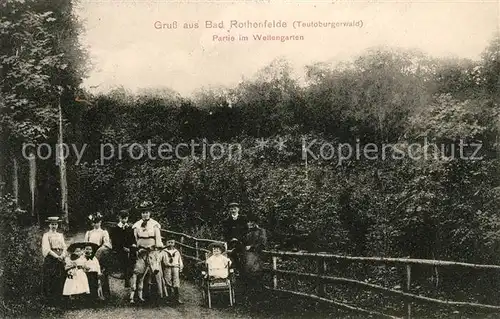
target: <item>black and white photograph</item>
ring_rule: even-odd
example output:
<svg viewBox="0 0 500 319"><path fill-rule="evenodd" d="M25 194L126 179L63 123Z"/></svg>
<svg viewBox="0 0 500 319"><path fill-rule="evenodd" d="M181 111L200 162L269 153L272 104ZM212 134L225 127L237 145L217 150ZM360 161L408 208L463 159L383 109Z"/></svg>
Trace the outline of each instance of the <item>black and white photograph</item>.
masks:
<svg viewBox="0 0 500 319"><path fill-rule="evenodd" d="M499 0L465 1L328 0L0 0L0 318L122 319L177 318L195 319L338 318L465 319L500 318L500 4Z"/></svg>

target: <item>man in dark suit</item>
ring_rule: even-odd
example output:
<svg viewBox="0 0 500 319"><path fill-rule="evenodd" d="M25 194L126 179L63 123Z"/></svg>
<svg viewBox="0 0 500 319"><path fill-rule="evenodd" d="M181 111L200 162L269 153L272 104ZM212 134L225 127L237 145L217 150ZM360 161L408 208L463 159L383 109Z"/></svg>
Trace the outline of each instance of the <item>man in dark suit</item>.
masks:
<svg viewBox="0 0 500 319"><path fill-rule="evenodd" d="M223 221L224 235L224 239L228 244L228 250L232 251L228 255L232 260L235 268L240 269L241 265L239 255L243 252L243 248L242 244L243 238L247 231L247 221L245 217L239 214L239 203L233 202L228 205L230 216Z"/></svg>
<svg viewBox="0 0 500 319"><path fill-rule="evenodd" d="M122 210L119 214L119 223L111 229L111 233L110 235L113 248L116 252L123 270L126 288L130 288L130 280L132 273L136 255L136 243L132 227L128 222L129 215L128 210Z"/></svg>
<svg viewBox="0 0 500 319"><path fill-rule="evenodd" d="M230 216L224 220L223 224L224 230L224 240L229 243L234 239L241 241L247 230L247 221L245 217L239 214L239 204L234 202L233 202L228 205Z"/></svg>

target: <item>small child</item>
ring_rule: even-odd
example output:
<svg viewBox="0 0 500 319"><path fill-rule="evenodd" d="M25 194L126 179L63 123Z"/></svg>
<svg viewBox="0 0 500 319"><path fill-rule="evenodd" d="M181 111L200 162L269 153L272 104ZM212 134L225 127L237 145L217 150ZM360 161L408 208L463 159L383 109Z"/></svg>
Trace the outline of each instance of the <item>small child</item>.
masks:
<svg viewBox="0 0 500 319"><path fill-rule="evenodd" d="M167 291L169 298L172 301L178 304L184 303L179 299L180 277L180 273L183 269L183 263L181 254L175 247L175 240L169 239L166 243L165 249L162 251L161 260L163 271L164 279L167 286Z"/></svg>
<svg viewBox="0 0 500 319"><path fill-rule="evenodd" d="M85 266L86 260L83 254L83 248L86 243L74 243L68 247L69 257L66 257L65 264L65 269L67 273L67 277L63 289L63 296L69 296L69 300L74 300L76 295L79 299L84 295L90 293L89 288L88 280L85 271L86 267Z"/></svg>
<svg viewBox="0 0 500 319"><path fill-rule="evenodd" d="M232 263L230 259L222 254L224 250L224 245L216 243L211 245L212 254L206 261L208 269L208 273L211 279L223 279L228 278L229 274L229 268Z"/></svg>
<svg viewBox="0 0 500 319"><path fill-rule="evenodd" d="M95 301L103 298L99 293L99 278L101 275L101 268L98 260L95 256L96 251L100 247L94 243L88 242L85 246L85 260L86 274L88 279L90 295L89 294L90 300L88 301Z"/></svg>

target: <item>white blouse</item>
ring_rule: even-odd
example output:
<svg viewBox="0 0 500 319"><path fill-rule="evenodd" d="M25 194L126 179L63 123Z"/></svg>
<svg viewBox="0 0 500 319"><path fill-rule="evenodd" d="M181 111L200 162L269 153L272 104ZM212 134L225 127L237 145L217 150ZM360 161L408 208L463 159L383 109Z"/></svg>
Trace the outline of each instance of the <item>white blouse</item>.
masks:
<svg viewBox="0 0 500 319"><path fill-rule="evenodd" d="M65 252L67 247L62 233L51 231L45 232L42 238L42 254L45 258L53 249L60 249L64 251L62 252ZM50 255L54 255L56 253L54 253Z"/></svg>
<svg viewBox="0 0 500 319"><path fill-rule="evenodd" d="M86 259L85 264L85 266L89 268L88 272L96 272L100 275L101 274L101 270L100 265L96 257L95 256L91 259Z"/></svg>
<svg viewBox="0 0 500 319"><path fill-rule="evenodd" d="M163 247L160 229L161 229L161 225L156 221L150 218L143 229L142 225L143 221L142 219L135 223L132 227L134 230L134 234L138 246L149 247L154 245L158 247Z"/></svg>
<svg viewBox="0 0 500 319"><path fill-rule="evenodd" d="M107 248L111 248L111 243L108 231L99 228L97 229L93 229L89 231L86 232L85 237L85 241L94 243L100 246L106 246Z"/></svg>

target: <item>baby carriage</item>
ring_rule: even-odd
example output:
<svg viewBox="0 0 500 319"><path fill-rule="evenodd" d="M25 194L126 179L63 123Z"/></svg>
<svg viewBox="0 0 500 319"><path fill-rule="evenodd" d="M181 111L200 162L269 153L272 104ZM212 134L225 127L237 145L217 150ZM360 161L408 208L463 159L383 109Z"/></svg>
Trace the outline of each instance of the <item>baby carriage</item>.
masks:
<svg viewBox="0 0 500 319"><path fill-rule="evenodd" d="M217 244L213 244L211 247L211 251L215 252L209 255L207 259L203 264L203 269L201 273L201 282L204 302L210 308L212 308L212 299L214 295L218 295L227 294L229 301L229 305L233 306L235 302L234 279L234 270L231 266L231 260L221 253L224 249L224 246ZM221 252L217 252L218 249Z"/></svg>

